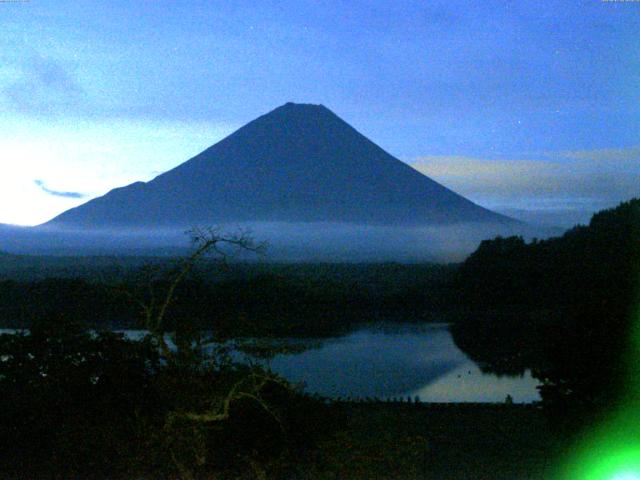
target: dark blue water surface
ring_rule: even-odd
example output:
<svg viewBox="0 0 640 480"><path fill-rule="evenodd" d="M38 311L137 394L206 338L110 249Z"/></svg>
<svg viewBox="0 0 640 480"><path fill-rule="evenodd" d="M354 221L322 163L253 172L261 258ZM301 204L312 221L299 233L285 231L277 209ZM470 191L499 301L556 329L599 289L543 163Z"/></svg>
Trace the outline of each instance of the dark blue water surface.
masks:
<svg viewBox="0 0 640 480"><path fill-rule="evenodd" d="M374 398L386 399L396 397L419 396L422 401L437 402L503 402L508 394L517 402L532 402L538 400L537 382L528 371L521 377L501 377L491 374L485 374L456 346L446 324L420 326L408 325L365 328L343 337L313 341L314 348L293 355L278 355L268 363L272 369L291 381L303 383L307 391L331 397Z"/></svg>

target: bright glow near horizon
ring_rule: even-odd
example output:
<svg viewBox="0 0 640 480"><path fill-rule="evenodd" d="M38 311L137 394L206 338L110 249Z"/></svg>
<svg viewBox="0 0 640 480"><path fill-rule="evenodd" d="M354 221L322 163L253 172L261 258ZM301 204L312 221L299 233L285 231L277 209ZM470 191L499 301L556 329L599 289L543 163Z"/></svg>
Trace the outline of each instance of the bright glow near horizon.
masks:
<svg viewBox="0 0 640 480"><path fill-rule="evenodd" d="M73 124L58 122L49 123L31 120L16 122L0 119L0 146L5 164L5 175L0 177L0 223L19 225L34 225L42 223L70 208L81 204L112 189L138 181L147 181L181 163L220 139L232 130L231 126L200 123L150 123L115 121L107 122L82 122ZM39 179L48 190L63 193L77 193L76 198L48 193L34 182Z"/></svg>

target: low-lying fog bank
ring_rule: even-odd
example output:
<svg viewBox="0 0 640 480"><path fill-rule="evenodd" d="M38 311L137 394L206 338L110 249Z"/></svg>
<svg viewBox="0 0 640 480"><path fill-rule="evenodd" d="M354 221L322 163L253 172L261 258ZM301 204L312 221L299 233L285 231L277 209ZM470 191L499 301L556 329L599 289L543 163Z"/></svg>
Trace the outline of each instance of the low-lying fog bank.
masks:
<svg viewBox="0 0 640 480"><path fill-rule="evenodd" d="M268 261L333 261L348 262L381 261L415 262L428 261L451 262L460 261L477 248L480 241L497 236L521 235L527 238L535 237L544 238L550 234L543 229L521 224L512 225L479 223L464 223L440 226L406 227L377 226L337 223L305 223L258 222L216 225L217 231L226 235L247 232L257 242L265 242L267 247L262 259ZM185 253L189 247L188 227L137 229L83 230L59 227L24 227L2 226L0 230L0 250L18 254L101 255L108 254L149 255L171 255Z"/></svg>

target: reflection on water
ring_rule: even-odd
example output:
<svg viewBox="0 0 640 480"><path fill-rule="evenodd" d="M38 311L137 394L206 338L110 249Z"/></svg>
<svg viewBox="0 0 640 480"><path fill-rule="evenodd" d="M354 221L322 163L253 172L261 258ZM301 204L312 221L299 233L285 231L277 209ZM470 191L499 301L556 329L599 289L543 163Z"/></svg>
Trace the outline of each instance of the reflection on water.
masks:
<svg viewBox="0 0 640 480"><path fill-rule="evenodd" d="M334 398L361 398L382 399L419 396L421 401L432 402L503 402L508 394L517 402L532 402L540 399L536 387L538 383L528 371L521 377L500 377L496 375L483 373L455 344L447 326L442 324L434 324L421 326L385 324L360 330L343 337L330 339L288 340L296 344L308 344L312 348L293 354L278 354L267 362L271 369L294 383L303 383L307 392ZM125 331L128 338L137 339L143 337L146 331ZM11 333L13 330L0 330L0 333Z"/></svg>
<svg viewBox="0 0 640 480"><path fill-rule="evenodd" d="M277 355L269 363L272 369L291 381L304 383L307 391L330 397L375 398L412 397L419 396L422 401L443 402L503 402L508 394L517 402L532 402L540 399L536 389L537 381L527 372L522 377L501 377L491 374L484 374L454 343L447 326L441 325L387 327L383 329L372 328L361 330L344 337L323 341L319 347L292 355Z"/></svg>
<svg viewBox="0 0 640 480"><path fill-rule="evenodd" d="M515 402L521 402L528 403L541 400L536 387L540 382L531 376L531 372L527 370L522 376L509 377L483 373L474 363L467 362L455 370L444 375L433 382L411 393L412 397L418 395L423 401L436 402L503 402L509 394Z"/></svg>

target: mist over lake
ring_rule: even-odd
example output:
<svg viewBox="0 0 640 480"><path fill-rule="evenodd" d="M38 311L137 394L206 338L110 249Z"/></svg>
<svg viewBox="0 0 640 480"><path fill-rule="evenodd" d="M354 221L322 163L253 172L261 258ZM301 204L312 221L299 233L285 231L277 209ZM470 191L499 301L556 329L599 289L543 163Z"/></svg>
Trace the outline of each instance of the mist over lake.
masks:
<svg viewBox="0 0 640 480"><path fill-rule="evenodd" d="M462 260L477 247L482 240L498 235L520 234L527 238L548 236L553 230L520 224L507 225L482 222L463 222L449 225L429 226L400 226L331 222L234 222L208 225L222 232L244 232L268 247L259 259L263 261L307 262L384 262L388 261L407 262L457 262ZM50 225L34 228L4 226L0 228L0 240L7 251L18 254L87 255L179 255L188 252L190 247L188 231L197 225L178 227L121 227L88 229L75 227ZM240 260L256 260L255 256L240 252Z"/></svg>

